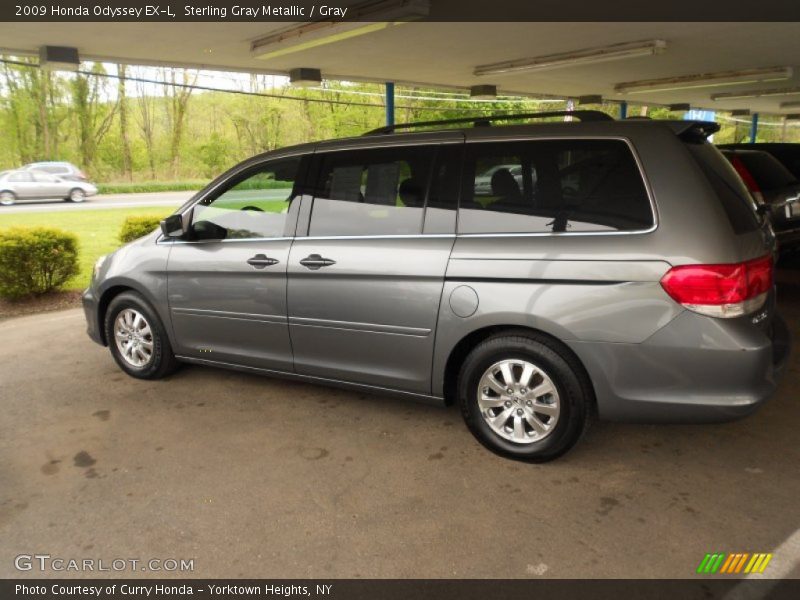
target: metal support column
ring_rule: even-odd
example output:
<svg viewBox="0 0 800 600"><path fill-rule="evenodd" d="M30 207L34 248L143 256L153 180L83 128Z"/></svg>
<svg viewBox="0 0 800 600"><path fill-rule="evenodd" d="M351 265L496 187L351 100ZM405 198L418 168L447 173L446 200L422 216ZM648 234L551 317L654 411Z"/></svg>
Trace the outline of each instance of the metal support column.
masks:
<svg viewBox="0 0 800 600"><path fill-rule="evenodd" d="M394 125L395 121L395 97L394 82L385 82L385 95L386 125L389 126Z"/></svg>
<svg viewBox="0 0 800 600"><path fill-rule="evenodd" d="M627 118L628 106L627 102L624 101L620 103L620 119L624 119Z"/></svg>
<svg viewBox="0 0 800 600"><path fill-rule="evenodd" d="M751 121L750 138L750 143L755 143L756 141L758 129L759 115L758 113L753 113Z"/></svg>

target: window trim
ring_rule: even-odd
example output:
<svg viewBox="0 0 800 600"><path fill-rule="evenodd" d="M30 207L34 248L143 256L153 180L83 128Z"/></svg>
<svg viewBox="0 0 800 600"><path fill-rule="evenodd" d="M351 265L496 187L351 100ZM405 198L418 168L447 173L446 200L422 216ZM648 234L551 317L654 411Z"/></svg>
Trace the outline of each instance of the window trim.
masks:
<svg viewBox="0 0 800 600"><path fill-rule="evenodd" d="M622 136L577 136L569 135L567 136L494 138L475 140L466 140L465 151L469 150L469 145L523 142L584 140L589 141L605 141L612 140L625 142L633 157L646 191L653 218L653 225L645 229L621 231L550 232L499 232L477 233L459 233L459 218L456 222L456 238L497 238L586 236L633 235L649 234L657 230L660 223L659 215L650 183L643 166L637 150L629 138ZM459 194L458 212L461 208L462 194Z"/></svg>
<svg viewBox="0 0 800 600"><path fill-rule="evenodd" d="M616 140L626 143L633 156L646 190L653 215L653 224L649 229L624 231L572 232L485 233L458 233L458 221L454 233L440 234L351 235L345 236L307 236L310 225L310 212L304 216L301 205L295 226L295 235L278 238L255 238L228 240L199 240L195 241L167 239L160 233L156 240L156 244L194 244L283 241L298 239L325 240L452 238L522 238L528 237L642 235L655 232L660 227L660 218L651 185L636 147L628 137L615 135L575 135L535 136L528 135L508 137L499 135L477 139L451 138L434 141L419 141L406 139L399 141L345 145L321 148L317 146L295 151L288 149L263 158L257 163L246 161L233 168L229 176L199 193L198 197L177 214L184 215L207 196L245 170L268 161L300 156L309 159L310 165L304 175L306 189L317 181L318 154L343 151L430 145L439 146L461 144L465 152L468 145L490 143L579 140ZM300 200L303 204L311 200L310 195L303 193ZM456 213L460 207L463 190L459 189ZM429 191L426 191L426 210ZM305 235L300 229L305 228Z"/></svg>

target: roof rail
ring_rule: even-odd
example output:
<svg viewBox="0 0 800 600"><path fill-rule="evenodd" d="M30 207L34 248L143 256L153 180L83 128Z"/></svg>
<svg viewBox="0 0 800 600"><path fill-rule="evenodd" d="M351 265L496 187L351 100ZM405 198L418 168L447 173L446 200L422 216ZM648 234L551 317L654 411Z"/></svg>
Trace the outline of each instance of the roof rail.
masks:
<svg viewBox="0 0 800 600"><path fill-rule="evenodd" d="M592 110L578 110L574 111L557 111L533 113L507 114L484 116L478 116L443 120L402 123L389 125L371 130L362 135L366 136L395 133L397 130L444 125L465 124L471 123L474 127L483 126L488 126L495 121L518 120L555 117L573 117L583 121L614 121L612 117L600 111Z"/></svg>

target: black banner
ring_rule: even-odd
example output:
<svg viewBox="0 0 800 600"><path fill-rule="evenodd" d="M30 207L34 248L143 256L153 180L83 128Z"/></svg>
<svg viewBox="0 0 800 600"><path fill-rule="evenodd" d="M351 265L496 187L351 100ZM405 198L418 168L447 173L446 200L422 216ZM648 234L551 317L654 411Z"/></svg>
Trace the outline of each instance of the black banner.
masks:
<svg viewBox="0 0 800 600"><path fill-rule="evenodd" d="M272 21L298 22L322 20L329 21L383 21L406 20L440 22L564 21L627 22L642 21L705 22L800 21L800 3L783 0L672 0L668 2L643 2L639 0L615 0L608 2L593 0L491 0L386 0L382 2L358 0L333 0L326 2L303 0L230 0L123 0L119 1L43 0L14 0L0 4L0 21L62 21L82 22L191 21L228 22Z"/></svg>
<svg viewBox="0 0 800 600"><path fill-rule="evenodd" d="M762 599L779 600L800 598L800 580L750 580L711 578L687 580L351 580L328 579L312 580L177 580L115 580L111 579L35 580L0 580L0 597L5 600L27 598L63 600L154 598L161 600L184 600L188 598L257 598L335 600L524 600L554 598L561 600L645 599L662 600L749 600Z"/></svg>

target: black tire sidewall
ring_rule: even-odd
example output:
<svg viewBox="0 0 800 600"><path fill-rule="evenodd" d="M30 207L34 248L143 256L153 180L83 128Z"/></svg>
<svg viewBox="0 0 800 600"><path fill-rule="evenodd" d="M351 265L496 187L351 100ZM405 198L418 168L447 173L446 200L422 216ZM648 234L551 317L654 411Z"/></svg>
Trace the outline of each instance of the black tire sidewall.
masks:
<svg viewBox="0 0 800 600"><path fill-rule="evenodd" d="M156 313L142 297L132 292L125 292L114 298L109 305L105 316L104 329L109 348L114 359L123 371L134 377L142 379L155 379L163 376L169 371L174 359L169 341L164 328ZM121 356L114 337L114 323L119 313L127 308L131 308L143 314L150 326L153 337L153 352L151 360L144 367L138 368L131 365Z"/></svg>
<svg viewBox="0 0 800 600"><path fill-rule="evenodd" d="M556 349L535 339L517 336L491 338L476 347L464 363L459 379L458 393L463 415L469 429L484 446L496 453L509 458L534 462L542 462L554 459L569 450L579 439L585 427L588 414L586 394L575 371ZM480 379L486 370L495 363L506 359L519 359L531 362L544 370L552 380L558 392L561 405L561 411L555 429L542 440L528 444L518 444L505 439L493 431L482 416L477 401L477 390Z"/></svg>

